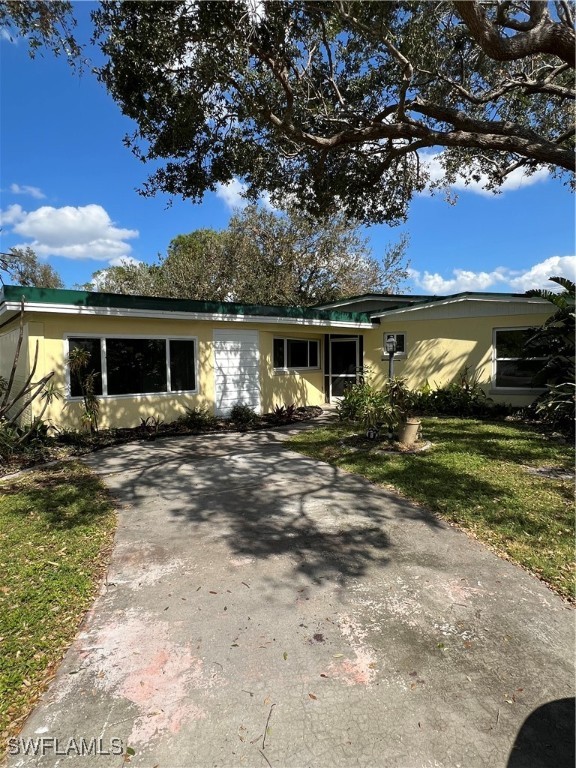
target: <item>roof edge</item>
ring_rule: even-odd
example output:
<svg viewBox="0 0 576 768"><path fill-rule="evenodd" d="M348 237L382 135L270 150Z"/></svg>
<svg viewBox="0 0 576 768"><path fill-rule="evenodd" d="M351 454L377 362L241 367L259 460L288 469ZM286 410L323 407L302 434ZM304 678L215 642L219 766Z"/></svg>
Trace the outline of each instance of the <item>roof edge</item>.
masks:
<svg viewBox="0 0 576 768"><path fill-rule="evenodd" d="M291 306L245 304L234 302L220 302L93 292L64 289L56 289L22 286L4 285L0 296L0 305L21 300L31 304L51 305L57 311L58 306L74 306L80 308L120 310L173 312L194 314L221 315L225 317L238 317L242 316L321 320L359 323L373 323L369 313L342 312L333 310Z"/></svg>

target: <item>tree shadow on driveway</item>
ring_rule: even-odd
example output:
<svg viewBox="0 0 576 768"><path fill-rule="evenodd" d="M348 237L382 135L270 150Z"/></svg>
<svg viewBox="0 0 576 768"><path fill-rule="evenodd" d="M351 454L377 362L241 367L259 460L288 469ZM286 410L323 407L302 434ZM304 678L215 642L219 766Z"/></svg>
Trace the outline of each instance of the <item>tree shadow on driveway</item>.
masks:
<svg viewBox="0 0 576 768"><path fill-rule="evenodd" d="M223 443L229 450L203 452L197 443L177 455L172 449L160 463L160 453L149 453L157 460L146 462L127 476L128 466L106 479L119 499L166 521L186 523L186 538L197 543L205 537L225 543L233 556L263 560L280 555L287 555L295 572L314 582L329 578L343 582L363 575L369 567L386 565L390 556L394 535L403 526L424 525L431 531L445 527L437 518L423 509L357 476L348 474L328 465L286 450L281 442L260 437Z"/></svg>

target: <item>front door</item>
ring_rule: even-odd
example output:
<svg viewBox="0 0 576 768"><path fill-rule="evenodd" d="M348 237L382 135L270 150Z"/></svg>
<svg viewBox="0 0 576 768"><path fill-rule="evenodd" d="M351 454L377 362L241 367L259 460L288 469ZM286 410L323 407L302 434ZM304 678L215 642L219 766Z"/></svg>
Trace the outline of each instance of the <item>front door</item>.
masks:
<svg viewBox="0 0 576 768"><path fill-rule="evenodd" d="M345 385L356 383L358 379L359 363L359 341L356 336L355 338L331 338L330 343L330 400L341 397L344 393Z"/></svg>

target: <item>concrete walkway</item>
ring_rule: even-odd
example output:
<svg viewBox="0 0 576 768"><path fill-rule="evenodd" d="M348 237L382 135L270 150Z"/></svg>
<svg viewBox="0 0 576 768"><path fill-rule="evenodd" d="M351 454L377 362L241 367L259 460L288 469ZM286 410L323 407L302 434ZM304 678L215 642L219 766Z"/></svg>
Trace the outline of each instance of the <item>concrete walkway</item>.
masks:
<svg viewBox="0 0 576 768"><path fill-rule="evenodd" d="M12 757L10 766L125 766L118 744L134 749L130 765L157 768L382 766L386 768L479 767L535 768L573 766L573 612L539 581L417 507L357 477L286 450L283 434L269 432L131 444L102 451L86 458L118 497L120 520L107 583L43 701L26 723L22 737L46 754Z"/></svg>

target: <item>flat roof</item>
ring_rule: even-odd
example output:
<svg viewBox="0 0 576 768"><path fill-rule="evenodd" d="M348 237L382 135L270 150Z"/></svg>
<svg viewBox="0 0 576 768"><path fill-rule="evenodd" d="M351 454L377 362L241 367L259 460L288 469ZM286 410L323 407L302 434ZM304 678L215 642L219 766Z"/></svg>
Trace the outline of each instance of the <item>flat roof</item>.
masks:
<svg viewBox="0 0 576 768"><path fill-rule="evenodd" d="M371 317L378 318L385 316L415 311L428 307L454 303L467 300L486 301L500 301L517 302L524 301L531 304L544 304L548 302L544 299L539 297L532 297L524 293L475 292L458 292L460 293L442 296L429 296L422 300L415 301L407 304L401 307L395 307L388 309L381 308L370 313Z"/></svg>
<svg viewBox="0 0 576 768"><path fill-rule="evenodd" d="M374 322L368 313L358 313L303 307L245 304L233 302L219 302L93 292L63 289L54 289L7 285L0 292L0 311L18 311L20 301L24 300L27 310L61 313L156 316L168 314L191 317L197 319L232 319L243 320L265 318L291 323L326 324L373 327Z"/></svg>

